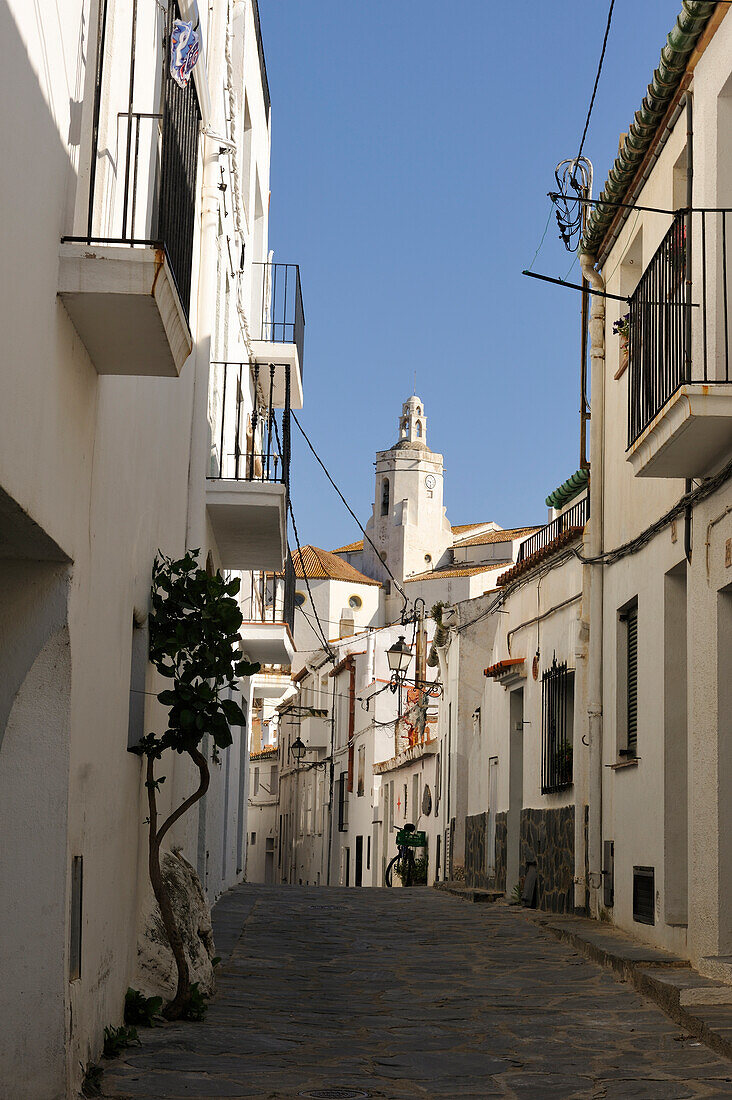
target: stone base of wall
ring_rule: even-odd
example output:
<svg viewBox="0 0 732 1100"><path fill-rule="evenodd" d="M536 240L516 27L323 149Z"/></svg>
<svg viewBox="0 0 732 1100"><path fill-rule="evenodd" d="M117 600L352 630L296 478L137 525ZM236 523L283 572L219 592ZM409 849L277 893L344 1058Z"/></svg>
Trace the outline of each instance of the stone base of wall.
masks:
<svg viewBox="0 0 732 1100"><path fill-rule="evenodd" d="M506 813L496 814L495 867L495 874L490 877L487 873L486 845L488 814L482 813L465 818L465 881L468 886L479 889L493 889L505 892L506 880Z"/></svg>
<svg viewBox="0 0 732 1100"><path fill-rule="evenodd" d="M520 860L521 874L525 876L528 863L535 862L537 869L537 905L540 909L558 913L574 912L574 864L575 856L574 833L574 805L549 809L523 809L521 814Z"/></svg>

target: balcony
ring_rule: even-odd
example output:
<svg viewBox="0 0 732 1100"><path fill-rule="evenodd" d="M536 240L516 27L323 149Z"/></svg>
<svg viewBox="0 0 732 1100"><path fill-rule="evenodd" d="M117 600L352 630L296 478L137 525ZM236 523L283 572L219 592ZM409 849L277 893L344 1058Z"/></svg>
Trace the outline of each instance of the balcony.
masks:
<svg viewBox="0 0 732 1100"><path fill-rule="evenodd" d="M170 21L176 15L174 3L163 28L158 4L147 2L134 6L130 21L115 20L113 41L107 19L103 19L99 38L86 217L79 233L61 238L58 293L99 375L177 377L192 348L189 320L197 191L196 184L201 113L193 79L184 90L171 78L168 65Z"/></svg>
<svg viewBox="0 0 732 1100"><path fill-rule="evenodd" d="M255 368L253 379L247 363L216 362L211 364L209 415L211 430L211 472L207 478L206 506L224 568L236 570L258 570L276 573L282 571L287 552L286 517L290 462L290 411L287 401L290 367L285 368L286 407L278 413L273 401L271 384L263 391Z"/></svg>
<svg viewBox="0 0 732 1100"><path fill-rule="evenodd" d="M266 263L254 263L252 279L252 348L254 363L267 378L271 376L274 407L285 407L285 379L290 379L290 406L296 409L302 408L303 398L302 387L305 321L302 298L299 266L294 264Z"/></svg>
<svg viewBox="0 0 732 1100"><path fill-rule="evenodd" d="M687 478L707 476L728 457L732 447L732 389L730 385L727 247L727 210L701 210L689 215L677 215L641 278L630 302L628 398L628 459L637 477Z"/></svg>
<svg viewBox="0 0 732 1100"><path fill-rule="evenodd" d="M544 526L520 545L515 565L497 578L496 583L499 587L509 583L530 570L560 550L568 543L580 537L589 516L589 498L586 494L574 505L563 512L552 521Z"/></svg>
<svg viewBox="0 0 732 1100"><path fill-rule="evenodd" d="M253 661L257 661L264 665L290 665L295 653L293 634L294 615L295 573L291 558L288 553L284 573L280 575L264 573L251 576L248 590L242 600L242 612L244 619L240 631L243 652ZM255 693L260 695L268 689L266 678L259 677L259 693L255 687ZM272 698L283 694L280 674L276 684L268 685L279 689ZM290 684L289 674L286 678L288 688Z"/></svg>
<svg viewBox="0 0 732 1100"><path fill-rule="evenodd" d="M331 722L327 712L323 710L301 717L299 735L307 748L326 750L330 748L331 730Z"/></svg>

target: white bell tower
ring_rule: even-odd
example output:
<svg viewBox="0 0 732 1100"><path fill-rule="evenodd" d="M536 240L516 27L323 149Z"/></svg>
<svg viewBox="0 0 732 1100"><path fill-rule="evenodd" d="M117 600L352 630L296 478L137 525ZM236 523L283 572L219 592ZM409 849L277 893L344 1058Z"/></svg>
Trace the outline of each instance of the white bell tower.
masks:
<svg viewBox="0 0 732 1100"><path fill-rule="evenodd" d="M363 572L380 581L388 580L388 574L381 563L386 561L393 574L400 582L407 578L436 568L446 557L448 549L452 546L452 534L443 505L443 456L428 449L424 403L414 394L403 404L399 422L398 441L388 450L376 453L374 509L366 530L378 549L378 556L367 541L364 547ZM400 604L401 598L393 590L392 595Z"/></svg>

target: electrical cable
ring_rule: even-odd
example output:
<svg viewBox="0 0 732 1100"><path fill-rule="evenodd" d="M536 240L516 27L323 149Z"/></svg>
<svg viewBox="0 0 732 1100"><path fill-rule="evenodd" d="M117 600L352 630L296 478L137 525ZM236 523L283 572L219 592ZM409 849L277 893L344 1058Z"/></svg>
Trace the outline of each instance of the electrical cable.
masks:
<svg viewBox="0 0 732 1100"><path fill-rule="evenodd" d="M598 67L591 98L577 156L575 159L575 170L583 151L584 144L587 134L598 88L606 51L610 28L615 4L615 0L611 0L609 7L608 15ZM574 180L574 171L572 177Z"/></svg>
<svg viewBox="0 0 732 1100"><path fill-rule="evenodd" d="M292 418L303 436L310 450L337 494L371 546L405 602L402 611L402 617L407 608L409 600L401 585L389 567L386 561L382 559L377 548L358 519L355 513L350 506L317 453L307 434L302 427L294 411L291 412Z"/></svg>
<svg viewBox="0 0 732 1100"><path fill-rule="evenodd" d="M552 215L554 209L553 204L550 207L545 226L538 245L528 269L530 272L540 252L547 234Z"/></svg>
<svg viewBox="0 0 732 1100"><path fill-rule="evenodd" d="M308 593L323 644L323 648L329 660L335 664L336 660L329 643L319 618L313 599L308 577L304 567L303 569L304 577ZM291 498L291 494L288 492L287 497L287 501L294 534L301 562L303 561L302 554L302 550L297 529Z"/></svg>
<svg viewBox="0 0 732 1100"><path fill-rule="evenodd" d="M657 534L695 504L705 499L732 477L732 461L724 466L717 474L708 478L699 486L684 494L674 506L656 521L632 539L612 550L593 557L586 557L578 550L574 549L570 552L584 564L612 564L625 557L638 552Z"/></svg>

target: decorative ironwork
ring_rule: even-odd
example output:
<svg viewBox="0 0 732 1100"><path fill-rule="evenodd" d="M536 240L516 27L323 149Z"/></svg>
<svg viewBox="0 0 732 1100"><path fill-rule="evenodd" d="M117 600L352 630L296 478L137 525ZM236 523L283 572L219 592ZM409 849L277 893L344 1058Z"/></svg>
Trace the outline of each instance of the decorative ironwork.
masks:
<svg viewBox="0 0 732 1100"><path fill-rule="evenodd" d="M573 779L573 749L572 738L574 670L568 669L566 662L557 662L555 654L551 666L542 674L542 760L541 787L542 793L553 793L571 786Z"/></svg>
<svg viewBox="0 0 732 1100"><path fill-rule="evenodd" d="M210 479L224 479L283 483L289 488L291 443L290 426L290 366L277 368L285 373L285 408L277 409L274 403L275 366L266 368L241 362L213 361L211 365L212 379L209 413L212 437L212 450ZM244 387L249 385L250 369L253 381L254 405L250 414L245 410Z"/></svg>

